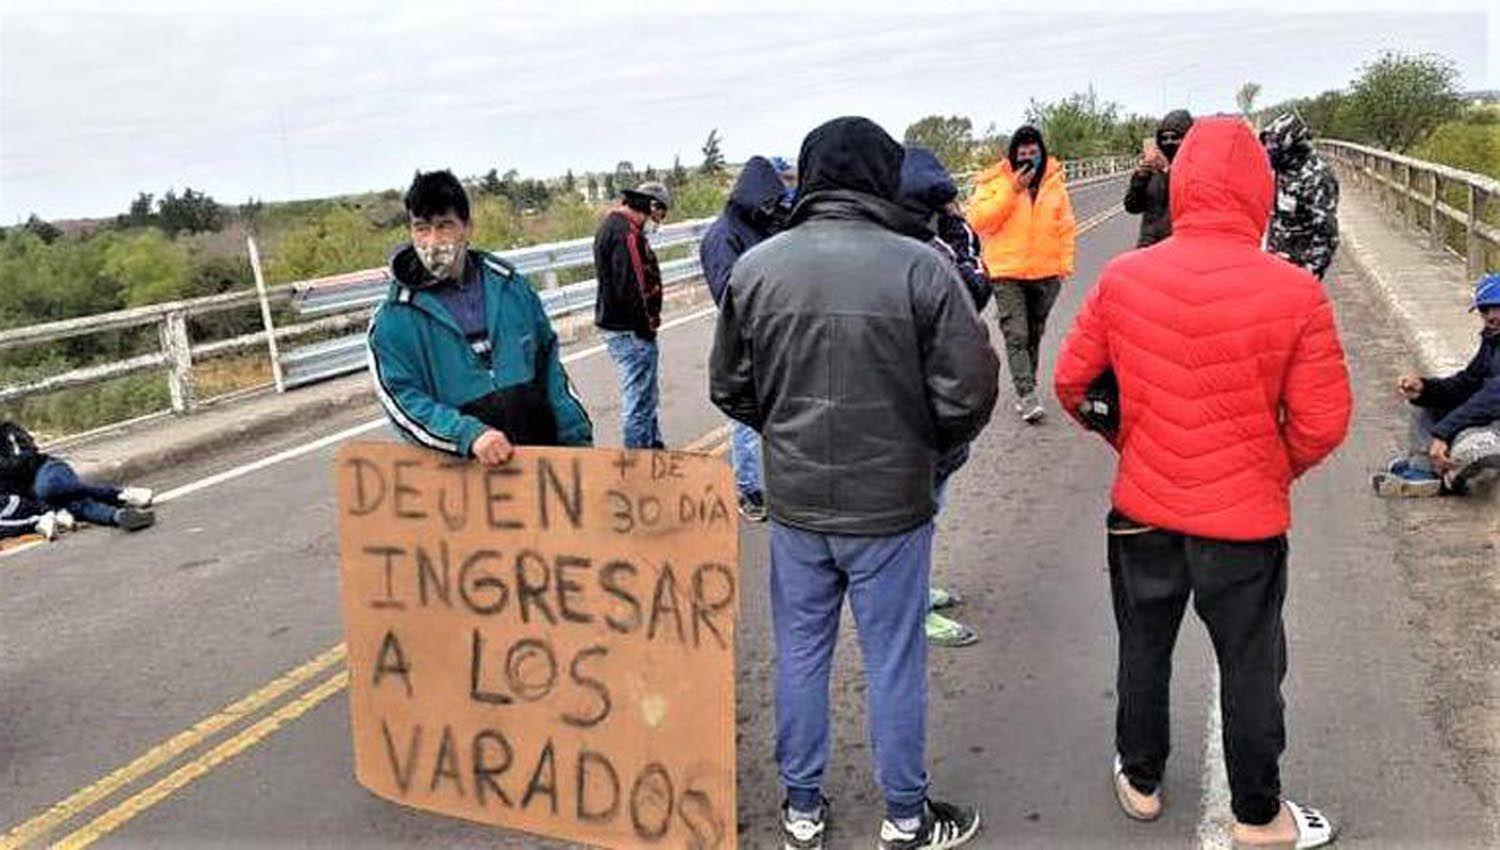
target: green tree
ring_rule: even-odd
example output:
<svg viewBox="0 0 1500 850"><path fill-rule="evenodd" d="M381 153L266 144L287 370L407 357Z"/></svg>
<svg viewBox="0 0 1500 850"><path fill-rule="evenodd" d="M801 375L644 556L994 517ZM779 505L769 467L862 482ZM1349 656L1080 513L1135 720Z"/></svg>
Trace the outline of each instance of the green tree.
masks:
<svg viewBox="0 0 1500 850"><path fill-rule="evenodd" d="M153 227L136 235L116 239L105 251L103 272L121 285L126 306L138 306L181 299L189 296L192 270L187 251Z"/></svg>
<svg viewBox="0 0 1500 850"><path fill-rule="evenodd" d="M285 233L268 248L267 275L272 282L283 282L320 277L382 265L390 249L407 237L404 228L379 228L366 217L346 207L336 206Z"/></svg>
<svg viewBox="0 0 1500 850"><path fill-rule="evenodd" d="M669 187L675 189L687 183L689 176L687 169L682 164L680 155L674 155L674 160L672 168L667 177L666 182Z"/></svg>
<svg viewBox="0 0 1500 850"><path fill-rule="evenodd" d="M29 217L23 225L23 229L35 235L45 243L50 244L57 241L62 235L61 230L33 213Z"/></svg>
<svg viewBox="0 0 1500 850"><path fill-rule="evenodd" d="M492 195L498 195L502 193L503 189L498 173L497 169L492 168L482 177L480 185L480 191L485 194Z"/></svg>
<svg viewBox="0 0 1500 850"><path fill-rule="evenodd" d="M903 137L904 144L921 146L933 152L942 164L951 171L963 171L970 167L974 149L973 128L972 121L966 117L930 115L917 121L906 128Z"/></svg>
<svg viewBox="0 0 1500 850"><path fill-rule="evenodd" d="M1042 131L1050 154L1063 159L1078 159L1099 156L1110 153L1111 140L1118 120L1119 106L1112 102L1101 102L1092 86L1088 90L1054 102L1031 101L1026 113L1027 121Z"/></svg>
<svg viewBox="0 0 1500 850"><path fill-rule="evenodd" d="M1460 169L1488 175L1494 178L1500 178L1500 125L1462 122L1450 122L1439 127L1415 153L1418 158L1429 160Z"/></svg>
<svg viewBox="0 0 1500 850"><path fill-rule="evenodd" d="M570 167L566 173L563 180L563 188L567 194L575 194L577 190L577 183L573 172Z"/></svg>
<svg viewBox="0 0 1500 850"><path fill-rule="evenodd" d="M701 150L704 157L699 173L706 175L716 175L724 172L726 163L722 150L722 139L715 128L709 134Z"/></svg>
<svg viewBox="0 0 1500 850"><path fill-rule="evenodd" d="M175 236L179 233L216 232L223 227L224 219L223 208L211 197L188 187L180 198L170 189L162 198L158 206L158 223L169 236Z"/></svg>
<svg viewBox="0 0 1500 850"><path fill-rule="evenodd" d="M598 199L599 188L600 188L598 179L591 171L587 176L586 183L588 198L589 202L596 202Z"/></svg>
<svg viewBox="0 0 1500 850"><path fill-rule="evenodd" d="M691 178L687 183L674 191L674 201L671 211L672 220L687 220L717 215L722 209L728 197L728 189L723 180L710 175L701 174Z"/></svg>
<svg viewBox="0 0 1500 850"><path fill-rule="evenodd" d="M632 163L628 161L620 161L616 166L613 174L615 187L622 191L628 188L633 188L641 182L640 178L637 174Z"/></svg>
<svg viewBox="0 0 1500 850"><path fill-rule="evenodd" d="M1262 90L1261 84L1246 81L1236 93L1236 103L1241 112L1246 118L1250 118L1254 113L1254 104Z"/></svg>
<svg viewBox="0 0 1500 850"><path fill-rule="evenodd" d="M154 195L142 191L130 204L127 212L120 221L121 225L127 227L144 227L155 223L155 217L153 213L154 205Z"/></svg>
<svg viewBox="0 0 1500 850"><path fill-rule="evenodd" d="M1461 116L1464 102L1457 88L1459 74L1452 60L1434 54L1410 55L1388 51L1362 68L1361 76L1352 84L1348 99L1353 120L1367 138L1385 149L1406 153L1421 143L1442 124Z"/></svg>

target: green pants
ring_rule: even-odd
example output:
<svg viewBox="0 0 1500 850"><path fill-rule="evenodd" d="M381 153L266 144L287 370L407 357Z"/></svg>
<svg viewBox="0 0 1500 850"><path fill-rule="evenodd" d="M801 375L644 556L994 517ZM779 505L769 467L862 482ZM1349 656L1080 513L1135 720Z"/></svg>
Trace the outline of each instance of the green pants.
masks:
<svg viewBox="0 0 1500 850"><path fill-rule="evenodd" d="M1022 397L1031 395L1036 391L1040 346L1049 314L1060 292L1061 282L1056 276L1035 280L1022 280L999 278L992 280L1000 330L1005 342L1006 359L1017 394Z"/></svg>

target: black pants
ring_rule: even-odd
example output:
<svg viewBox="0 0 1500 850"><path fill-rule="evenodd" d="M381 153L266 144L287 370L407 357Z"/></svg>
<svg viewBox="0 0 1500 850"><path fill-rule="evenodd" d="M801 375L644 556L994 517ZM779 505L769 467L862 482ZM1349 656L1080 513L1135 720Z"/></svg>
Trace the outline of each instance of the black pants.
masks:
<svg viewBox="0 0 1500 850"><path fill-rule="evenodd" d="M1108 556L1114 610L1119 634L1118 699L1116 745L1131 785L1150 794L1161 782L1170 747L1169 712L1172 653L1189 596L1210 635L1219 664L1224 750L1235 818L1244 824L1267 824L1278 814L1280 803L1279 757L1285 748L1284 705L1280 690L1287 666L1282 610L1286 592L1288 544L1284 536L1251 542L1215 540L1144 527L1115 512L1109 518Z"/></svg>
<svg viewBox="0 0 1500 850"><path fill-rule="evenodd" d="M999 278L993 280L999 328L1005 343L1007 362L1017 394L1022 397L1032 395L1036 389L1041 342L1049 315L1061 289L1061 283L1057 276L1035 280L1022 280Z"/></svg>

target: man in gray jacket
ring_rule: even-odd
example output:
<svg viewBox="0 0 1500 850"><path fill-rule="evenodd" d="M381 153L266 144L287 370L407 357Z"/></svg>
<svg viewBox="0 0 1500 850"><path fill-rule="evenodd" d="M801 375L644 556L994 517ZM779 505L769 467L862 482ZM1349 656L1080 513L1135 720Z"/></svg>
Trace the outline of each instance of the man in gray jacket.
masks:
<svg viewBox="0 0 1500 850"><path fill-rule="evenodd" d="M797 850L822 847L826 818L821 782L827 758L829 676L840 611L846 592L855 616L867 678L870 732L887 811L879 836L882 849L953 847L968 841L980 827L976 809L929 800L925 766L926 648L924 632L933 536L935 467L941 455L974 439L987 423L997 398L999 361L953 264L918 239L923 227L896 203L904 149L874 123L862 118L840 118L816 128L804 141L798 165L801 183L789 230L751 249L736 263L722 303L711 360L711 395L717 407L762 434L771 532L772 606L777 655L777 755L787 799L783 809L784 844Z"/></svg>

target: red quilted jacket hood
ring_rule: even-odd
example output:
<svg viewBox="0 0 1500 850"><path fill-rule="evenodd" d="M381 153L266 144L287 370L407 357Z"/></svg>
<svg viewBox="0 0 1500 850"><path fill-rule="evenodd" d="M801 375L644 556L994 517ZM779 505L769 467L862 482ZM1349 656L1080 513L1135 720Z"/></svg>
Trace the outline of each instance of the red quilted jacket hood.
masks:
<svg viewBox="0 0 1500 850"><path fill-rule="evenodd" d="M1258 243L1267 226L1274 196L1274 177L1265 151L1242 118L1215 116L1198 120L1189 132L1172 166L1170 204L1174 232L1180 234L1215 234Z"/></svg>

